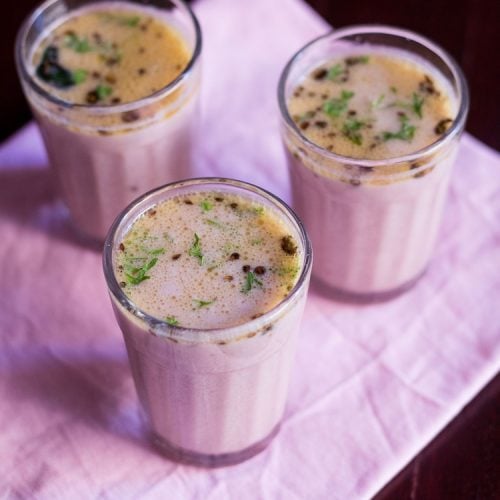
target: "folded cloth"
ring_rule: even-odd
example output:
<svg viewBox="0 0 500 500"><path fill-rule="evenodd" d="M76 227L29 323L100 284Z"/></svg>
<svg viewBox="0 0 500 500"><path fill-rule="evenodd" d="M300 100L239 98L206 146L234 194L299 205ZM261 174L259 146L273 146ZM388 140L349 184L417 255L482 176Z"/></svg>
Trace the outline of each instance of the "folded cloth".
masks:
<svg viewBox="0 0 500 500"><path fill-rule="evenodd" d="M0 398L0 498L73 498L346 499L369 498L392 477L456 415L500 367L500 325L498 307L500 292L500 160L498 155L468 135L463 138L453 175L438 244L427 274L411 291L388 303L358 307L332 301L312 286L306 308L282 431L267 450L245 463L225 469L205 470L170 462L151 450L141 418L120 332L114 320L101 271L100 252L78 240L69 227L67 211L58 199L36 125L29 125L0 147ZM308 40L328 30L327 24L299 0L236 2L232 0L202 0L194 4L204 32L203 122L196 150L198 174L235 177L256 183L289 200L287 173L279 137L276 86L280 72L289 57Z"/></svg>

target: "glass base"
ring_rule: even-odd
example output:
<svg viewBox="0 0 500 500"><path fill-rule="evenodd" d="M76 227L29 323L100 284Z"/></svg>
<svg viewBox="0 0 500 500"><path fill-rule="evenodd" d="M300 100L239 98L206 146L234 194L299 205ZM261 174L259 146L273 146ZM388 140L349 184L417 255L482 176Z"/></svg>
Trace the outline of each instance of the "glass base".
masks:
<svg viewBox="0 0 500 500"><path fill-rule="evenodd" d="M244 461L254 456L264 450L274 438L279 431L280 423L273 428L273 429L265 438L250 446L242 450L236 452L221 454L204 454L177 447L171 444L163 438L154 433L152 435L152 441L154 445L162 455L174 461L186 464L204 467L211 468L235 465Z"/></svg>
<svg viewBox="0 0 500 500"><path fill-rule="evenodd" d="M426 272L426 268L414 278L408 281L396 288L385 291L367 292L363 293L340 289L332 286L313 275L312 282L312 288L324 297L341 302L360 304L369 304L388 301L397 297L409 290L417 283Z"/></svg>

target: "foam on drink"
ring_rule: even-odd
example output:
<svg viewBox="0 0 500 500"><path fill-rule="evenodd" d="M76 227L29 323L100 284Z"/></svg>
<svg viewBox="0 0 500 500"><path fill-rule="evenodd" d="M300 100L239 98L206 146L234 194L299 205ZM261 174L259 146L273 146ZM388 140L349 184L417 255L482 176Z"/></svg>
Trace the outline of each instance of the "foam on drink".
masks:
<svg viewBox="0 0 500 500"><path fill-rule="evenodd" d="M116 264L117 277L129 298L144 311L171 324L194 328L223 328L245 323L262 315L283 300L292 289L299 273L299 251L290 230L273 210L237 195L212 192L204 192L179 196L162 201L138 218L122 240Z"/></svg>
<svg viewBox="0 0 500 500"><path fill-rule="evenodd" d="M119 5L113 8L106 6L88 8L70 16L47 33L34 48L32 59L32 70L41 85L50 93L68 103L106 105L131 102L153 94L174 80L186 66L190 56L185 41L175 29L142 9L135 10Z"/></svg>
<svg viewBox="0 0 500 500"><path fill-rule="evenodd" d="M289 112L303 135L312 142L327 150L346 157L373 160L394 158L420 150L433 143L450 127L457 112L456 105L450 90L431 68L414 58L409 58L402 51L390 50L358 53L330 60L316 66L296 86L287 103Z"/></svg>

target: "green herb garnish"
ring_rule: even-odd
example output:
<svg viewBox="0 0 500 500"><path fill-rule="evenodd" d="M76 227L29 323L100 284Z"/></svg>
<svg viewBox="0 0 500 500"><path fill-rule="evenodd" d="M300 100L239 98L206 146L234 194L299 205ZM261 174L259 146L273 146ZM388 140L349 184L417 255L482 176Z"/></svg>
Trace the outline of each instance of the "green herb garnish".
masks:
<svg viewBox="0 0 500 500"><path fill-rule="evenodd" d="M141 267L130 268L130 272L125 274L128 282L135 285L139 284L143 281L150 279L150 276L146 274L150 269L156 265L159 258L155 257L148 261Z"/></svg>
<svg viewBox="0 0 500 500"><path fill-rule="evenodd" d="M130 27L134 27L138 25L140 21L140 17L138 16L133 16L131 17L124 17L120 19L120 24L125 25Z"/></svg>
<svg viewBox="0 0 500 500"><path fill-rule="evenodd" d="M403 108L412 111L420 118L422 118L422 107L424 102L424 98L415 92L412 94L412 98L411 102L398 100L392 103L391 106L395 106Z"/></svg>
<svg viewBox="0 0 500 500"><path fill-rule="evenodd" d="M141 19L139 16L125 16L117 14L109 13L106 12L99 15L104 21L109 22L115 22L123 26L134 27L138 25Z"/></svg>
<svg viewBox="0 0 500 500"><path fill-rule="evenodd" d="M368 63L369 61L369 56L365 55L360 55L362 56L355 56L349 57L345 59L347 65L364 64Z"/></svg>
<svg viewBox="0 0 500 500"><path fill-rule="evenodd" d="M195 299L193 299L193 301L197 307L199 309L210 306L212 304L216 301L216 297L215 299L207 301L203 300Z"/></svg>
<svg viewBox="0 0 500 500"><path fill-rule="evenodd" d="M406 115L405 115L400 118L401 123L400 128L397 132L388 132L390 131L383 132L383 137L382 135L384 141L395 139L405 140L409 141L413 139L415 133L416 127L410 124L408 119Z"/></svg>
<svg viewBox="0 0 500 500"><path fill-rule="evenodd" d="M189 255L198 259L199 260L199 264L202 265L204 260L204 258L201 247L201 241L198 235L195 232L194 237L194 241L188 252Z"/></svg>
<svg viewBox="0 0 500 500"><path fill-rule="evenodd" d="M150 253L148 254L156 256L157 255L161 255L165 253L165 248L156 248L158 249L154 249L148 252Z"/></svg>
<svg viewBox="0 0 500 500"><path fill-rule="evenodd" d="M200 208L201 206L202 211L207 212L213 209L213 205L210 201L206 200L202 200L200 203Z"/></svg>
<svg viewBox="0 0 500 500"><path fill-rule="evenodd" d="M179 325L179 321L174 317L176 316L168 316L165 318L165 322L170 325L173 326L177 326Z"/></svg>
<svg viewBox="0 0 500 500"><path fill-rule="evenodd" d="M328 71L327 78L334 81L341 75L344 73L344 69L342 65L339 63L331 67Z"/></svg>
<svg viewBox="0 0 500 500"><path fill-rule="evenodd" d="M82 69L77 69L72 73L74 83L77 84L83 83L86 80L88 72L86 70Z"/></svg>
<svg viewBox="0 0 500 500"><path fill-rule="evenodd" d="M349 119L344 122L342 130L343 135L349 139L352 142L357 145L362 145L362 136L360 130L365 126L365 122L355 119Z"/></svg>
<svg viewBox="0 0 500 500"><path fill-rule="evenodd" d="M397 88L395 86L391 86L390 89L392 93L397 93Z"/></svg>
<svg viewBox="0 0 500 500"><path fill-rule="evenodd" d="M92 49L87 38L80 38L73 32L69 32L65 34L65 40L64 45L78 53L86 53L92 51Z"/></svg>
<svg viewBox="0 0 500 500"><path fill-rule="evenodd" d="M382 103L385 98L385 94L382 94L372 101L371 105L372 109L378 109Z"/></svg>
<svg viewBox="0 0 500 500"><path fill-rule="evenodd" d="M260 286L262 288L263 284L260 280L256 278L255 274L251 271L249 271L246 275L245 282L241 290L242 293L248 294L255 286Z"/></svg>
<svg viewBox="0 0 500 500"><path fill-rule="evenodd" d="M323 111L329 116L334 118L338 117L347 110L349 100L354 96L354 93L350 91L342 90L340 97L331 99L325 102L323 106Z"/></svg>
<svg viewBox="0 0 500 500"><path fill-rule="evenodd" d="M98 100L102 100L109 96L112 92L112 88L108 86L104 85L98 85L95 90Z"/></svg>
<svg viewBox="0 0 500 500"><path fill-rule="evenodd" d="M412 98L412 108L419 118L422 118L422 107L424 102L424 98L416 93L413 93Z"/></svg>
<svg viewBox="0 0 500 500"><path fill-rule="evenodd" d="M223 226L219 221L212 219L204 219L204 222L212 226L219 228L223 228Z"/></svg>

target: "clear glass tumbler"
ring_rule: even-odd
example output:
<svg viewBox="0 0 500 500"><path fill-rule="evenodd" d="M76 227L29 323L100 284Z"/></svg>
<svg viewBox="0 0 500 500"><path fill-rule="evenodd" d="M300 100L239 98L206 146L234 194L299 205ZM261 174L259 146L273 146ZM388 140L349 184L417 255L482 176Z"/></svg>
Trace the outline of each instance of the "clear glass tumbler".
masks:
<svg viewBox="0 0 500 500"><path fill-rule="evenodd" d="M172 183L142 196L123 211L112 225L104 247L103 265L113 307L125 340L131 369L140 401L151 430L153 441L162 452L175 460L205 466L219 466L237 463L251 457L265 448L277 432L283 414L297 335L306 299L312 263L312 250L303 225L290 208L269 192L250 184L229 179L203 178ZM114 270L122 239L137 218L163 200L189 193L213 192L234 194L258 203L270 210L285 223L298 245L300 268L295 286L280 303L262 316L237 326L219 329L193 328L174 326L145 312L132 302L118 282Z"/></svg>
<svg viewBox="0 0 500 500"><path fill-rule="evenodd" d="M295 54L284 69L279 83L278 97L281 114L282 132L292 184L293 205L309 231L315 253L313 277L338 297L363 301L389 298L409 288L424 273L432 254L441 218L452 166L466 118L469 102L467 86L461 70L446 52L427 39L409 31L383 26L357 26L337 30L312 41ZM287 103L291 94L304 77L320 65L335 58L351 54L363 54L387 49L400 51L409 57L417 59L445 82L456 105L456 114L448 130L427 147L402 156L379 160L373 160L345 157L320 147L307 139L289 113Z"/></svg>
<svg viewBox="0 0 500 500"><path fill-rule="evenodd" d="M198 112L197 105L200 81L201 32L199 24L189 6L180 0L123 0L109 3L109 7L134 8L163 21L179 33L190 51L190 60L179 76L166 86L139 100L122 104L100 105L75 104L61 100L44 89L37 81L31 60L34 50L42 37L70 16L78 15L78 11L106 4L95 0L47 0L28 17L20 29L16 43L15 54L18 71L24 91L40 128L51 166L54 170L61 194L70 212L72 221L81 232L92 239L103 241L112 222L119 212L138 195L165 183L191 176L191 152Z"/></svg>

